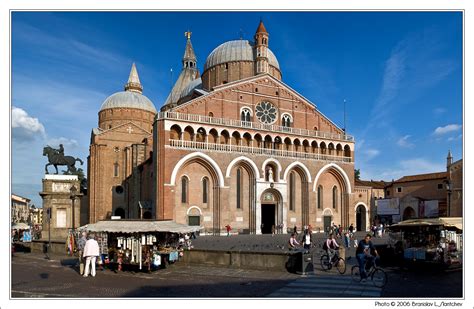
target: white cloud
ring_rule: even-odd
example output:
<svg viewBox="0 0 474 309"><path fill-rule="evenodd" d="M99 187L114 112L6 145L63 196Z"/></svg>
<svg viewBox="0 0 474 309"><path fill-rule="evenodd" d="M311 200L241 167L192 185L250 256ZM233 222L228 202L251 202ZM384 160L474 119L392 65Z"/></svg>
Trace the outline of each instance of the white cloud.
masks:
<svg viewBox="0 0 474 309"><path fill-rule="evenodd" d="M56 147L60 145L58 144L63 144L64 148L66 148L66 153L68 148L75 148L79 146L78 141L74 139L69 139L64 137L60 137L58 138L51 138L47 140L47 144L53 147Z"/></svg>
<svg viewBox="0 0 474 309"><path fill-rule="evenodd" d="M404 148L413 148L414 146L415 145L407 140L412 136L408 135L404 135L406 136L400 138L397 142L397 145Z"/></svg>
<svg viewBox="0 0 474 309"><path fill-rule="evenodd" d="M362 151L362 155L366 157L364 158L367 160L373 159L374 158L380 154L380 151L376 149L367 149Z"/></svg>
<svg viewBox="0 0 474 309"><path fill-rule="evenodd" d="M443 127L437 127L433 133L435 135L443 135L448 133L457 131L462 129L462 125L454 124L450 124Z"/></svg>
<svg viewBox="0 0 474 309"><path fill-rule="evenodd" d="M43 139L45 136L45 129L42 123L36 118L31 117L25 110L16 107L12 107L12 111L11 115L12 119L12 136L14 140L21 141L31 141L38 137Z"/></svg>
<svg viewBox="0 0 474 309"><path fill-rule="evenodd" d="M440 115L445 113L446 111L446 109L442 108L435 108L433 111L434 114L436 115Z"/></svg>
<svg viewBox="0 0 474 309"><path fill-rule="evenodd" d="M446 140L449 141L454 141L461 140L463 135L461 134L457 135L459 136L454 137L450 137Z"/></svg>

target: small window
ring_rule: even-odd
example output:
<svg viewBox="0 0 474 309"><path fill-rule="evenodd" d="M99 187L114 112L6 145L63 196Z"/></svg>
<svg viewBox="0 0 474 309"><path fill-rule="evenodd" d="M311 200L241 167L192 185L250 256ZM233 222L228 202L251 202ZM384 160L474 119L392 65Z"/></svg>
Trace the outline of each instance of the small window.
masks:
<svg viewBox="0 0 474 309"><path fill-rule="evenodd" d="M258 88L255 88L255 92L258 92Z"/></svg>
<svg viewBox="0 0 474 309"><path fill-rule="evenodd" d="M443 189L443 184L439 184L437 185L439 190Z"/></svg>
<svg viewBox="0 0 474 309"><path fill-rule="evenodd" d="M208 178L206 177L205 176L202 180L203 199L203 203L205 204L208 203Z"/></svg>
<svg viewBox="0 0 474 309"><path fill-rule="evenodd" d="M119 177L119 165L118 163L114 163L114 177Z"/></svg>
<svg viewBox="0 0 474 309"><path fill-rule="evenodd" d="M223 84L227 84L227 81L223 81Z"/></svg>
<svg viewBox="0 0 474 309"><path fill-rule="evenodd" d="M276 95L278 96L279 95L279 91L276 91Z"/></svg>
<svg viewBox="0 0 474 309"><path fill-rule="evenodd" d="M120 185L118 186L116 186L115 191L117 194L122 194L124 190L122 186Z"/></svg>
<svg viewBox="0 0 474 309"><path fill-rule="evenodd" d="M401 193L402 191L402 187L397 187L397 193Z"/></svg>
<svg viewBox="0 0 474 309"><path fill-rule="evenodd" d="M225 63L225 68L227 71L228 67L228 63Z"/></svg>
<svg viewBox="0 0 474 309"><path fill-rule="evenodd" d="M181 179L181 190L182 188L181 197L181 202L183 203L187 203L188 201L188 178L184 176Z"/></svg>
<svg viewBox="0 0 474 309"><path fill-rule="evenodd" d="M210 117L214 117L213 113L211 112L209 112L208 115Z"/></svg>

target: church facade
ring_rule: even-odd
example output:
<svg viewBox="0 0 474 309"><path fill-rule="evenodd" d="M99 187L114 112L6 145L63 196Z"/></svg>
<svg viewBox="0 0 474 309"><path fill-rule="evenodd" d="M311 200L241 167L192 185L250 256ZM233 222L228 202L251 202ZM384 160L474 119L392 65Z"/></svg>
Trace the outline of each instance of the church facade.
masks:
<svg viewBox="0 0 474 309"><path fill-rule="evenodd" d="M329 119L311 102L282 81L283 74L276 57L269 47L269 35L261 21L252 41L240 40L226 42L215 48L207 58L201 75L188 31L181 73L160 111L142 93L142 87L134 64L124 91L114 94L104 102L99 113L99 127L92 130L88 171L89 183L89 218L91 223L116 215L122 218L169 219L182 223L201 226L203 231L218 234L228 224L236 232L258 234L271 232L274 227L283 226L283 230L311 225L314 230L323 230L332 223L347 227L356 220L356 206L360 208L354 185L354 138L346 133Z"/></svg>

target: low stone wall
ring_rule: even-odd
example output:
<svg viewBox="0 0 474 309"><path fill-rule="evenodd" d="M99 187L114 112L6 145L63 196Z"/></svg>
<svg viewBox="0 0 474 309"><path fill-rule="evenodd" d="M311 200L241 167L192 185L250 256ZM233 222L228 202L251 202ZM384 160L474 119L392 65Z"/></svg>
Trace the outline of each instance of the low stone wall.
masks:
<svg viewBox="0 0 474 309"><path fill-rule="evenodd" d="M195 250L185 251L183 258L181 258L179 263L190 265L196 264L247 269L282 271L287 272L286 266L291 253L279 253L230 251L199 250L193 249Z"/></svg>
<svg viewBox="0 0 474 309"><path fill-rule="evenodd" d="M23 243L23 246L27 248L29 247L31 251L31 252L40 253L44 253L44 245L49 243L48 242L47 240L35 240L29 243ZM50 254L64 255L67 253L66 248L65 242L63 241L55 241L51 240L51 248L48 250Z"/></svg>

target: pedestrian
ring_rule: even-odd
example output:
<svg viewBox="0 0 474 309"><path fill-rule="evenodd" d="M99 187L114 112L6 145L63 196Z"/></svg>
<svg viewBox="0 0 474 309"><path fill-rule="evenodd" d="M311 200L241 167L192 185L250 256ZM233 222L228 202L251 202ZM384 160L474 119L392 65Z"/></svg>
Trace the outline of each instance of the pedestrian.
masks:
<svg viewBox="0 0 474 309"><path fill-rule="evenodd" d="M227 236L230 236L231 227L228 223L225 227L226 228Z"/></svg>
<svg viewBox="0 0 474 309"><path fill-rule="evenodd" d="M354 232L354 227L352 222L349 228L349 231L351 235L351 237Z"/></svg>
<svg viewBox="0 0 474 309"><path fill-rule="evenodd" d="M344 235L345 248L349 248L350 244L350 239L349 232L345 232Z"/></svg>
<svg viewBox="0 0 474 309"><path fill-rule="evenodd" d="M89 240L87 240L85 245L84 248L83 256L86 260L84 273L83 276L86 277L89 275L89 265L91 268L91 273L92 277L95 277L96 273L96 260L97 258L100 254L99 250L99 246L97 242L94 238L94 234L91 234Z"/></svg>
<svg viewBox="0 0 474 309"><path fill-rule="evenodd" d="M296 239L296 234L294 233L292 233L290 238L289 241L289 245L288 243L289 250L296 250L300 244Z"/></svg>
<svg viewBox="0 0 474 309"><path fill-rule="evenodd" d="M303 245L304 249L310 250L312 243L312 236L308 229L306 229L303 236Z"/></svg>
<svg viewBox="0 0 474 309"><path fill-rule="evenodd" d="M297 228L296 224L293 229L293 234L295 234L295 236L298 235Z"/></svg>
<svg viewBox="0 0 474 309"><path fill-rule="evenodd" d="M78 246L77 244L79 259L79 271L80 275L83 275L84 273L84 268L85 260L83 256L83 253L84 249L87 239L87 232L83 231L81 234L81 238L78 241Z"/></svg>
<svg viewBox="0 0 474 309"><path fill-rule="evenodd" d="M272 231L271 229L272 234L272 238L275 234L275 225L272 225Z"/></svg>

